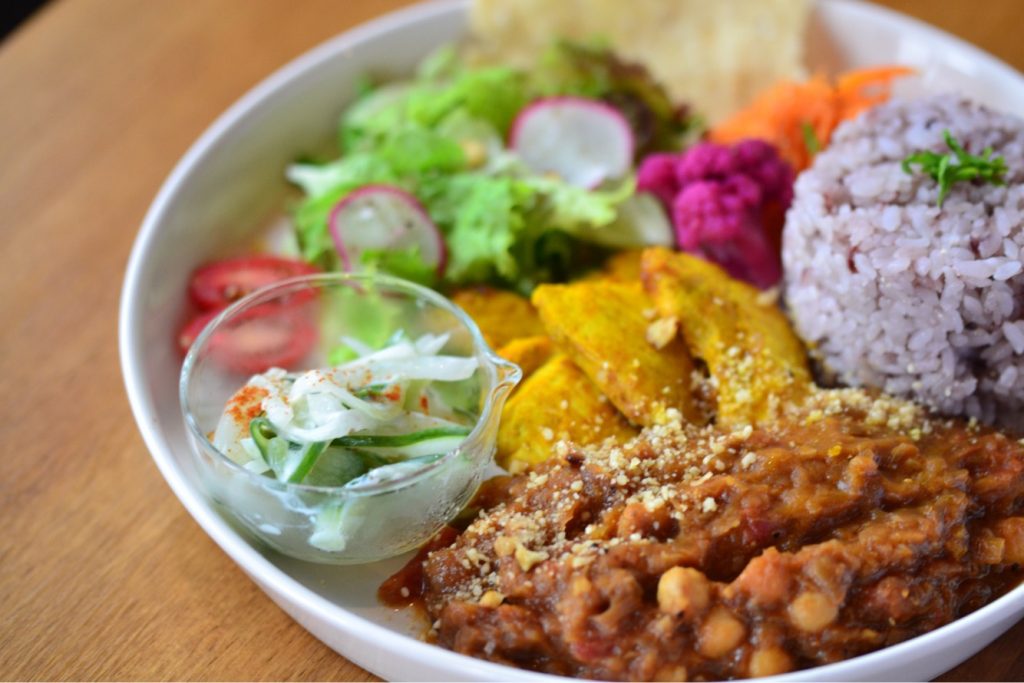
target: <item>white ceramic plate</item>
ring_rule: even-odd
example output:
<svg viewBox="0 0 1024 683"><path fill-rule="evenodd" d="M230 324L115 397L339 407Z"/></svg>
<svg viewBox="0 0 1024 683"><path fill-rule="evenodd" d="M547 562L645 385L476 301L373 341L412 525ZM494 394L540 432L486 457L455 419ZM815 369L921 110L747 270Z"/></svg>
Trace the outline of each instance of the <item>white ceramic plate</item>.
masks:
<svg viewBox="0 0 1024 683"><path fill-rule="evenodd" d="M144 439L166 480L196 521L271 598L323 642L361 666L388 680L537 680L549 677L475 660L422 642L413 636L419 627L374 600L377 586L401 561L347 568L310 565L259 550L215 512L200 493L179 409L176 385L181 361L172 341L180 319L187 277L194 266L247 241L279 208L287 190L282 169L300 153L319 148L333 137L337 116L351 96L357 76L365 70L406 73L435 46L464 35L467 11L463 0L417 5L384 17L338 37L305 54L261 83L218 119L192 147L170 175L150 209L135 244L126 273L120 311L120 353L130 403ZM1024 76L980 50L938 30L898 14L851 0L818 0L808 45L810 65L834 71L846 67L898 63L918 67L925 88L958 91L1008 111L1024 111ZM894 680L931 678L973 655L1024 615L1024 585L986 607L944 628L885 650L787 677L791 680Z"/></svg>

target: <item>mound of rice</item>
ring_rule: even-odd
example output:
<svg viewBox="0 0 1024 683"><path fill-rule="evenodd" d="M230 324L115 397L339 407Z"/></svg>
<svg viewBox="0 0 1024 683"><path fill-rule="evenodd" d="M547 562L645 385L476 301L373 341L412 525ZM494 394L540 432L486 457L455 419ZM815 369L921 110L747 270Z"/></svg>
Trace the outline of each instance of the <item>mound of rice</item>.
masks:
<svg viewBox="0 0 1024 683"><path fill-rule="evenodd" d="M807 341L826 376L851 385L878 387L893 394L916 398L948 414L966 415L1018 429L1024 426L1024 271L1024 120L998 113L958 97L941 96L910 102L891 101L838 128L831 144L798 179L784 234L783 256L786 302L799 334ZM938 183L925 174L906 175L900 163L908 154L924 149L947 153L942 131L947 129L974 155L989 146L1008 163L1006 185L956 183L938 209Z"/></svg>

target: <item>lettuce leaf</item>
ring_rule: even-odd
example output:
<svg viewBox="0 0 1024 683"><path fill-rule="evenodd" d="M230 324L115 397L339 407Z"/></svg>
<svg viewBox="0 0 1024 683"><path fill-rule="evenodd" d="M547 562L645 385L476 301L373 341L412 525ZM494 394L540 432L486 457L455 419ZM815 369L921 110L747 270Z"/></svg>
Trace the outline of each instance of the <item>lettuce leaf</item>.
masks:
<svg viewBox="0 0 1024 683"><path fill-rule="evenodd" d="M545 95L573 95L602 100L615 107L630 121L635 137L637 158L656 151L668 151L680 149L686 142L695 139L703 125L688 109L673 102L664 88L643 65L625 61L605 46L598 43L558 41L541 58L539 66L534 73L534 87Z"/></svg>
<svg viewBox="0 0 1024 683"><path fill-rule="evenodd" d="M636 183L633 175L619 182L618 186L604 190L588 190L570 185L552 178L541 176L528 176L521 181L543 198L544 203L541 208L547 212L545 222L558 227L564 231L579 235L589 230L596 229L609 225L615 221L617 214L616 207L628 198L635 192Z"/></svg>
<svg viewBox="0 0 1024 683"><path fill-rule="evenodd" d="M421 197L432 217L445 232L449 255L445 278L454 282L485 281L494 278L513 280L518 274L518 267L511 251L524 224L522 204L530 199L529 190L510 178L465 173L437 179L423 187Z"/></svg>
<svg viewBox="0 0 1024 683"><path fill-rule="evenodd" d="M334 251L328 228L328 219L333 206L352 190L371 184L386 184L414 190L416 175L454 172L465 166L465 156L458 143L431 130L417 127L406 127L393 132L376 150L359 152L324 165L294 164L287 169L286 176L304 190L307 196L294 210L296 233L303 258L310 262L329 268L335 264Z"/></svg>
<svg viewBox="0 0 1024 683"><path fill-rule="evenodd" d="M405 104L408 118L422 125L433 126L458 109L462 109L471 116L491 124L504 135L518 113L532 98L525 75L520 72L504 67L490 67L463 71L447 83L430 82L411 91Z"/></svg>
<svg viewBox="0 0 1024 683"><path fill-rule="evenodd" d="M449 257L445 279L453 283L495 280L529 291L537 282L563 278L573 271L573 256L583 256L586 252L577 241L594 241L591 234L614 224L617 216L616 207L632 195L635 184L631 177L608 191L590 191L570 186L558 180L533 176L491 176L469 173L446 177L421 186L421 198L446 235ZM580 257L578 266L586 266L587 260Z"/></svg>
<svg viewBox="0 0 1024 683"><path fill-rule="evenodd" d="M462 147L454 140L425 127L411 126L398 129L389 135L376 150L379 160L385 164L399 177L406 177L435 172L449 173L461 170L466 162Z"/></svg>
<svg viewBox="0 0 1024 683"><path fill-rule="evenodd" d="M457 110L492 127L504 138L515 116L535 95L525 73L504 67L464 68L458 61L452 48L442 49L426 60L415 81L387 85L373 90L354 104L342 117L339 134L343 151L354 151L371 147L389 138L391 132L409 124L430 129L434 128Z"/></svg>
<svg viewBox="0 0 1024 683"><path fill-rule="evenodd" d="M372 89L357 100L341 117L339 129L339 139L341 147L346 153L356 152L361 147L372 146L373 142L387 136L388 132L403 125L406 119L405 110L405 102L416 85L408 82L399 82Z"/></svg>
<svg viewBox="0 0 1024 683"><path fill-rule="evenodd" d="M303 259L326 268L336 267L337 259L328 227L328 218L332 209L343 197L356 188L371 184L400 184L400 177L384 159L375 155L366 153L352 155L324 165L294 164L286 170L287 177L305 190L307 197L294 208L293 215L297 239Z"/></svg>
<svg viewBox="0 0 1024 683"><path fill-rule="evenodd" d="M397 180L398 176L386 160L374 154L355 154L323 165L307 164L293 164L286 169L286 177L301 188L312 199L331 193L340 188L352 188L371 183L391 183Z"/></svg>
<svg viewBox="0 0 1024 683"><path fill-rule="evenodd" d="M424 262L418 249L384 251L378 250L366 250L361 255L361 260L365 269L376 269L409 280L430 286L437 286L437 273L435 269Z"/></svg>

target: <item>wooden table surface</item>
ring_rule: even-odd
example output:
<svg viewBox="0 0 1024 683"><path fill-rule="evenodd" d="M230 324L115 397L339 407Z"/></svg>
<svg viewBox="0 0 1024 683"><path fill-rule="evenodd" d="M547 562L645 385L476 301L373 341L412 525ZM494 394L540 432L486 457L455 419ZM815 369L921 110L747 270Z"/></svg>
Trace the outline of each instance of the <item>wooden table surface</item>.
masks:
<svg viewBox="0 0 1024 683"><path fill-rule="evenodd" d="M118 297L129 249L147 207L171 167L213 118L270 71L326 38L400 5L402 0L55 0L0 46L0 325L0 520L0 679L303 679L372 680L371 676L315 640L267 599L193 522L158 474L135 427L123 389L116 344ZM1019 0L885 0L887 4L954 32L1024 70L1023 5ZM983 652L945 677L950 680L1024 680L1024 621Z"/></svg>

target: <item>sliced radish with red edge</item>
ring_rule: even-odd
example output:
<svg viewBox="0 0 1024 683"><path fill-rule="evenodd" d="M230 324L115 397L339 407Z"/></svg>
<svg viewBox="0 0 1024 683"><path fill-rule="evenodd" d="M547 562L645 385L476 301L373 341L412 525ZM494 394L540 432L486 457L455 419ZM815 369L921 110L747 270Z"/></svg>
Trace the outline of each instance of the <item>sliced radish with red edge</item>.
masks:
<svg viewBox="0 0 1024 683"><path fill-rule="evenodd" d="M379 184L365 186L346 195L331 211L328 221L330 232L344 269L351 272L360 269L362 254L369 251L403 251L416 248L426 267L435 269L438 275L443 274L446 262L446 249L443 237L423 206L414 196L398 187Z"/></svg>
<svg viewBox="0 0 1024 683"><path fill-rule="evenodd" d="M591 189L605 181L622 177L631 170L634 154L634 137L628 121L616 108L600 101L576 97L555 97L538 100L525 107L517 116L511 130L510 145L528 167L538 174L554 173L570 185Z"/></svg>
<svg viewBox="0 0 1024 683"><path fill-rule="evenodd" d="M319 272L316 268L302 261L267 255L261 255L226 259L205 265L196 270L192 276L188 289L191 300L202 310L218 310L262 287L290 277Z"/></svg>

